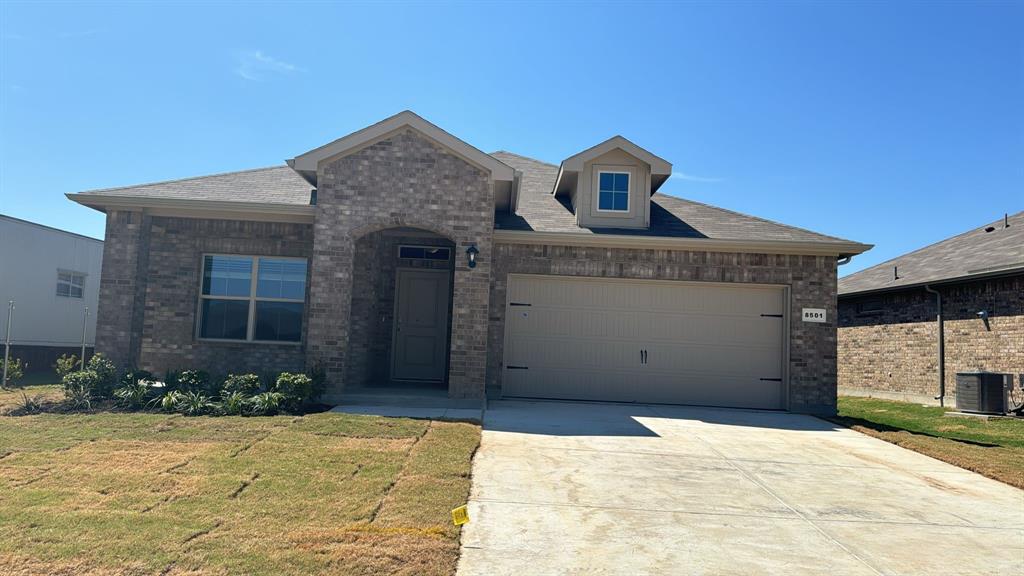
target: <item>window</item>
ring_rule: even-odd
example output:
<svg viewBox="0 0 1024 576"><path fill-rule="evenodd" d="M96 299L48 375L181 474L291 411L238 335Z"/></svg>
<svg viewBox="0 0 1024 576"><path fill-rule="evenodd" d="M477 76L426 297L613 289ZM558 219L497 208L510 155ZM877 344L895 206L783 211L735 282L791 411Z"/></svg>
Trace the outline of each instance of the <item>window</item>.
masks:
<svg viewBox="0 0 1024 576"><path fill-rule="evenodd" d="M301 340L302 318L304 308L307 264L304 259L216 255L204 256L200 309L199 337L211 339L277 342L297 342Z"/></svg>
<svg viewBox="0 0 1024 576"><path fill-rule="evenodd" d="M598 211L608 211L629 212L629 184L630 174L626 172L617 172L599 171Z"/></svg>
<svg viewBox="0 0 1024 576"><path fill-rule="evenodd" d="M78 298L80 299L84 297L84 292L85 274L74 272L58 270L58 274L56 290L56 295L63 297Z"/></svg>
<svg viewBox="0 0 1024 576"><path fill-rule="evenodd" d="M879 314L885 312L884 301L880 298L871 299L862 301L857 304L857 313L865 315L874 314Z"/></svg>
<svg viewBox="0 0 1024 576"><path fill-rule="evenodd" d="M404 259L433 260L446 261L450 260L450 249L446 247L422 246L399 246L399 258Z"/></svg>

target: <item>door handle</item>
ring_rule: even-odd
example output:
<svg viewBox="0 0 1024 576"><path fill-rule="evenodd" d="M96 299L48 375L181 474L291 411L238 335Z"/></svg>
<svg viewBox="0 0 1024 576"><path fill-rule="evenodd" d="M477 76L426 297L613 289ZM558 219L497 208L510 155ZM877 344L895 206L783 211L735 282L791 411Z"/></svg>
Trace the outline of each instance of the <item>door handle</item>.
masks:
<svg viewBox="0 0 1024 576"><path fill-rule="evenodd" d="M645 349L641 349L640 352L640 360L641 364L647 364L647 350Z"/></svg>

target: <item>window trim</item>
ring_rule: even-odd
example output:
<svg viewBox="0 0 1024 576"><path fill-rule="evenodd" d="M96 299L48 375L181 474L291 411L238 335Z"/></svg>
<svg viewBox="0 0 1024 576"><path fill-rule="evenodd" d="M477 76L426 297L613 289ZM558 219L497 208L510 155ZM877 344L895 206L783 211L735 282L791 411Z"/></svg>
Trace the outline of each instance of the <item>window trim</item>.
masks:
<svg viewBox="0 0 1024 576"><path fill-rule="evenodd" d="M263 344L293 346L300 346L304 344L309 283L309 259L304 257L216 253L203 252L199 261L198 292L194 336L196 341L219 343L250 344ZM203 295L203 286L206 257L251 258L253 263L250 281L249 296L225 296ZM259 265L260 259L302 261L306 263L306 277L304 281L304 293L302 299L258 297L256 292L258 280ZM304 304L300 330L300 339L296 341L272 340L255 340L255 303L261 301L297 303ZM204 299L211 300L249 301L246 334L246 339L211 338L202 336L202 307Z"/></svg>
<svg viewBox="0 0 1024 576"><path fill-rule="evenodd" d="M593 166L592 183L593 206L595 213L605 216L633 216L633 199L636 176L635 167L629 166L601 165ZM626 174L628 177L628 184L626 193L627 197L627 210L604 209L600 208L600 178L601 174Z"/></svg>
<svg viewBox="0 0 1024 576"><path fill-rule="evenodd" d="M57 277L55 285L55 296L61 298L66 298L80 300L85 300L85 291L88 275L87 273L61 268L57 268ZM82 278L82 282L80 286L82 294L81 296L73 296L70 289L74 284L73 279L66 283L69 287L68 295L63 295L59 293L59 287L62 282L60 278L60 274L69 274L75 276L79 276Z"/></svg>

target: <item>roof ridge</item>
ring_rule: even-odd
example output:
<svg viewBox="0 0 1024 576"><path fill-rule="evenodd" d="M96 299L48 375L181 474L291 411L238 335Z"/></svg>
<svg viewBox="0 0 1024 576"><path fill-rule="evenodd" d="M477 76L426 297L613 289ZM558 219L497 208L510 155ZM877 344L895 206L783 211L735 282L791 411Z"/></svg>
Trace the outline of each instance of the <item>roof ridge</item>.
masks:
<svg viewBox="0 0 1024 576"><path fill-rule="evenodd" d="M490 155L499 154L505 154L516 157L522 159L557 168L558 165L534 158L505 150L500 150L489 153Z"/></svg>
<svg viewBox="0 0 1024 576"><path fill-rule="evenodd" d="M842 277L838 280L848 280L864 273L870 271L889 265L896 261L934 247L963 237L981 230L991 225L1001 223L1003 219L1001 218L994 221L983 224L980 228L976 226L958 234L938 240L926 245L908 252L901 254L872 266ZM1007 214L1007 218L1015 218L1024 215L1024 210L1013 214Z"/></svg>
<svg viewBox="0 0 1024 576"><path fill-rule="evenodd" d="M791 225L729 209L717 205L713 205L683 197L671 195L666 193L656 192L652 197L659 194L663 197L684 201L721 211L770 224L804 232L818 236L835 240L846 242L854 242L851 240L818 232L809 229Z"/></svg>
<svg viewBox="0 0 1024 576"><path fill-rule="evenodd" d="M133 185L119 186L86 190L78 193L85 194L123 190L143 188L147 187L170 184L217 177L278 169L283 168L289 168L286 163L279 165L233 171L221 172L207 175L187 177Z"/></svg>

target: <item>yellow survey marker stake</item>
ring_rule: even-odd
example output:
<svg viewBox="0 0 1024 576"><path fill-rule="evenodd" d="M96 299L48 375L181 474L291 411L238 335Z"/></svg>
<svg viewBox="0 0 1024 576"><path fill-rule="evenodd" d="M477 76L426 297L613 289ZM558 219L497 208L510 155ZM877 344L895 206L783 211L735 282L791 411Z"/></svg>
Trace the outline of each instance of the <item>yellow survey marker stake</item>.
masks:
<svg viewBox="0 0 1024 576"><path fill-rule="evenodd" d="M453 522L456 526L464 524L469 522L469 518L468 513L467 506L463 505L452 510L451 513Z"/></svg>

